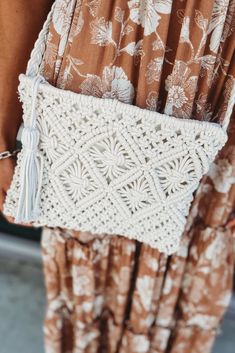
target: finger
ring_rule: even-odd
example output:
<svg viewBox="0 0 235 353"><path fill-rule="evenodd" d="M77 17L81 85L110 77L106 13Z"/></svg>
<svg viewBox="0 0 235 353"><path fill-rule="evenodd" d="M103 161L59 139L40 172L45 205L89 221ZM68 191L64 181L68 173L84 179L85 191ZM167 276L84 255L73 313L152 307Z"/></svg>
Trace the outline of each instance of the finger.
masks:
<svg viewBox="0 0 235 353"><path fill-rule="evenodd" d="M10 216L4 216L7 222L12 223L14 223L14 218Z"/></svg>
<svg viewBox="0 0 235 353"><path fill-rule="evenodd" d="M4 192L1 188L0 190L0 212L3 213L3 206L5 197L4 196Z"/></svg>
<svg viewBox="0 0 235 353"><path fill-rule="evenodd" d="M21 226L28 227L32 227L32 224L30 223L22 223L24 222L20 223L16 223L15 220L15 218L10 216L5 216L3 213L3 215L8 222L14 224Z"/></svg>
<svg viewBox="0 0 235 353"><path fill-rule="evenodd" d="M17 223L15 222L15 218L11 216L8 216L3 213L3 205L5 201L6 193L3 189L1 189L0 194L0 211L7 222L14 224L19 224L17 225L28 227L32 227L32 223Z"/></svg>
<svg viewBox="0 0 235 353"><path fill-rule="evenodd" d="M2 189L1 188L0 195L0 211L4 218L6 220L11 223L12 223L14 219L12 218L14 217L6 216L3 212L3 205L5 201L6 194L4 190Z"/></svg>
<svg viewBox="0 0 235 353"><path fill-rule="evenodd" d="M0 174L1 180L1 188L6 191L10 187L12 180L12 179L14 172L15 166L15 162L12 158L8 158L8 159L3 160L1 164Z"/></svg>
<svg viewBox="0 0 235 353"><path fill-rule="evenodd" d="M33 227L32 223L20 223L21 226L28 227Z"/></svg>

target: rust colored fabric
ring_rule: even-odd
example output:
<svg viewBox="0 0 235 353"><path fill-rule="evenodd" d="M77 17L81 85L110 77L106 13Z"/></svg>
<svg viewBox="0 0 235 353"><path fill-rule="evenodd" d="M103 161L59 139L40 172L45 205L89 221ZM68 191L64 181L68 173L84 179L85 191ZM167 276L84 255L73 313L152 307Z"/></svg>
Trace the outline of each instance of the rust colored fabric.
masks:
<svg viewBox="0 0 235 353"><path fill-rule="evenodd" d="M146 245L120 236L100 235L57 228L53 229L44 227L42 237L42 247L48 304L44 325L46 353L209 353L212 348L218 327L228 304L231 294L234 265L234 229L228 226L234 216L235 192L235 118L233 114L229 128L229 140L206 176L201 182L193 203L179 252L169 257ZM44 74L53 85L76 92L103 98L108 97L179 118L188 118L220 123L224 119L234 83L234 24L235 0L188 1L184 0L109 0L62 0L57 2L49 34L43 66Z"/></svg>

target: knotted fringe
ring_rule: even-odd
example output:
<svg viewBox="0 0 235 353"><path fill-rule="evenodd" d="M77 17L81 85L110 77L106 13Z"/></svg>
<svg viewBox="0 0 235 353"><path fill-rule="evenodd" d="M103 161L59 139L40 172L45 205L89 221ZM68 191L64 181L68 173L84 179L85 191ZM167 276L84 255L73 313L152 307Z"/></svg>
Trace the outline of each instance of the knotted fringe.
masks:
<svg viewBox="0 0 235 353"><path fill-rule="evenodd" d="M40 133L36 125L36 101L39 84L45 82L45 80L42 76L38 75L33 82L32 103L32 110L30 119L28 123L24 125L21 136L22 148L22 159L20 173L20 179L19 198L15 220L16 223L32 221L39 217L40 213L39 206L39 199L42 182L43 164L43 159L38 150L38 148Z"/></svg>

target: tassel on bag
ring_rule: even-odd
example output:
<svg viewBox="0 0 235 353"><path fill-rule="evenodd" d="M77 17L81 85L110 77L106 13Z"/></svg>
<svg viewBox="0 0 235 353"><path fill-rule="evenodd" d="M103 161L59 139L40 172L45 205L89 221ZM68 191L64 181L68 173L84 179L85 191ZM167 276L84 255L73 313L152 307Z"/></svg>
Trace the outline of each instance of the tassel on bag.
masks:
<svg viewBox="0 0 235 353"><path fill-rule="evenodd" d="M39 215L39 199L42 182L43 164L43 159L38 150L38 148L40 133L36 125L36 101L39 84L45 82L45 78L38 74L33 82L32 103L32 109L29 123L25 124L23 128L21 138L23 153L20 172L20 183L19 198L15 220L16 223L25 222L29 222L35 220Z"/></svg>

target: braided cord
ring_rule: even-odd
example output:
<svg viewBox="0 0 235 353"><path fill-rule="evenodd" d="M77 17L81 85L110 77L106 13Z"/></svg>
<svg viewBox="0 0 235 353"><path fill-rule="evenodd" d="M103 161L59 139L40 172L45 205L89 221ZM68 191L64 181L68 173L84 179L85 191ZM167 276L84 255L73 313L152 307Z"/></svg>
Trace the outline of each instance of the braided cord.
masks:
<svg viewBox="0 0 235 353"><path fill-rule="evenodd" d="M56 0L53 4L41 31L40 32L36 41L34 45L34 47L31 53L30 58L27 65L26 74L28 76L34 77L40 73L40 68L42 61L43 56L46 48L47 36L48 36L49 28L52 18L56 2Z"/></svg>

